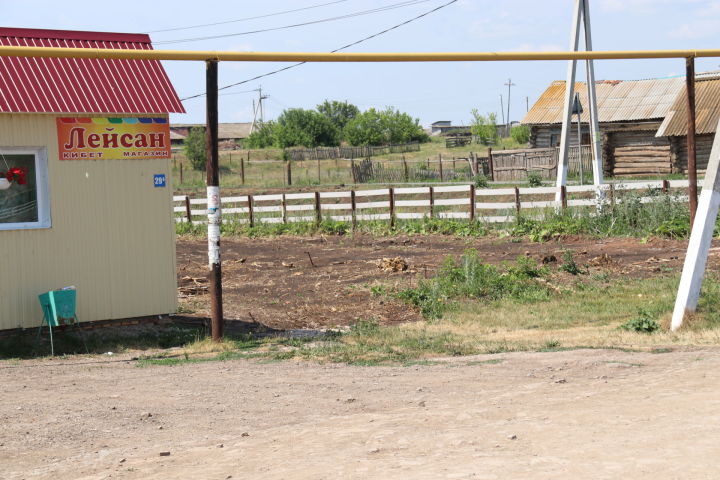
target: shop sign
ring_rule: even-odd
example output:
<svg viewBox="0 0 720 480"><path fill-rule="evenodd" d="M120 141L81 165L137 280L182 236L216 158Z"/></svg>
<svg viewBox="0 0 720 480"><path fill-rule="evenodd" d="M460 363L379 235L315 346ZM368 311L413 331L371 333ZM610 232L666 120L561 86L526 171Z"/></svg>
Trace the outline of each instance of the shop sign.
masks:
<svg viewBox="0 0 720 480"><path fill-rule="evenodd" d="M74 160L91 159L95 160L116 159L154 159L171 157L169 125L167 118L131 117L96 117L92 118L70 117L57 118L58 147L60 160Z"/></svg>

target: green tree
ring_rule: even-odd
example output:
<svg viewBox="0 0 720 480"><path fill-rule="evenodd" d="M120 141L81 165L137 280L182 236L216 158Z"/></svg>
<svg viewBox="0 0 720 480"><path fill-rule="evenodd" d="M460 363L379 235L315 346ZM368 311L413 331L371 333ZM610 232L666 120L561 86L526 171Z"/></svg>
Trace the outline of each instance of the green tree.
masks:
<svg viewBox="0 0 720 480"><path fill-rule="evenodd" d="M344 129L343 134L345 140L352 145L379 145L384 144L385 140L380 113L372 107L364 112L359 114L353 119L348 122Z"/></svg>
<svg viewBox="0 0 720 480"><path fill-rule="evenodd" d="M192 127L188 135L184 141L184 152L190 163L194 170L204 170L206 167L206 152L205 129L201 127Z"/></svg>
<svg viewBox="0 0 720 480"><path fill-rule="evenodd" d="M524 125L519 125L511 128L511 136L517 143L522 144L527 144L529 140L530 136L530 131L528 126Z"/></svg>
<svg viewBox="0 0 720 480"><path fill-rule="evenodd" d="M339 131L342 131L347 123L358 115L360 111L358 107L345 101L345 102L325 100L322 104L317 105L316 110L325 116L336 126Z"/></svg>
<svg viewBox="0 0 720 480"><path fill-rule="evenodd" d="M378 110L371 108L358 115L347 124L343 132L345 140L352 145L378 145L398 143L406 143L414 141L427 141L428 137L420 125L418 119L414 119L406 113L401 112L392 107L388 107L384 110Z"/></svg>
<svg viewBox="0 0 720 480"><path fill-rule="evenodd" d="M338 129L326 116L316 111L297 108L284 110L278 119L274 131L274 144L281 148L296 146L314 147L319 146L335 146L339 144L340 136Z"/></svg>
<svg viewBox="0 0 720 480"><path fill-rule="evenodd" d="M477 137L478 137L479 141L485 145L492 143L496 143L498 137L496 122L496 114L491 112L487 114L487 117L480 114L476 108L471 111L473 118L471 122L471 133Z"/></svg>
<svg viewBox="0 0 720 480"><path fill-rule="evenodd" d="M246 148L267 148L272 146L275 142L274 134L275 130L275 122L270 121L263 124L245 139L243 143Z"/></svg>

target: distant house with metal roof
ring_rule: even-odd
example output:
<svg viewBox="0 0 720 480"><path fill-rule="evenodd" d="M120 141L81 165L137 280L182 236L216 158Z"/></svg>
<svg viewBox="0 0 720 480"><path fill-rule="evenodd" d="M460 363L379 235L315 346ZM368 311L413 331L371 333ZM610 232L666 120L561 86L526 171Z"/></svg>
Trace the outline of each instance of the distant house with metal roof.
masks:
<svg viewBox="0 0 720 480"><path fill-rule="evenodd" d="M5 174L0 180L0 240L4 253L0 274L0 329L37 327L44 317L37 295L71 285L77 288L77 315L83 321L152 316L174 313L177 303L174 236L175 230L171 210L169 113L185 111L159 60L134 60L2 57L0 61L0 172ZM0 46L23 45L72 48L153 49L148 34L134 34L0 28Z"/></svg>
<svg viewBox="0 0 720 480"><path fill-rule="evenodd" d="M658 129L684 85L683 78L667 78L663 79L621 81L617 80L596 82L598 116L602 137L604 170L610 175L639 175L651 173L671 173L673 169L670 143L667 138L655 137ZM522 123L530 127L530 147L544 148L559 146L561 132L565 86L565 81L553 81L524 117ZM590 143L587 89L585 82L576 82L574 91L579 92L583 111L581 115L581 142L585 145ZM577 145L577 137L573 123L570 145Z"/></svg>
<svg viewBox="0 0 720 480"><path fill-rule="evenodd" d="M452 121L436 121L431 124L430 129L430 135L434 136L455 135L470 135L470 126L462 126L452 125Z"/></svg>
<svg viewBox="0 0 720 480"><path fill-rule="evenodd" d="M252 122L240 122L238 123L219 123L218 128L218 140L226 145L220 145L226 148L236 144L250 135L252 127ZM205 124L171 124L170 128L173 145L181 145L189 133L191 128L195 127L205 129Z"/></svg>

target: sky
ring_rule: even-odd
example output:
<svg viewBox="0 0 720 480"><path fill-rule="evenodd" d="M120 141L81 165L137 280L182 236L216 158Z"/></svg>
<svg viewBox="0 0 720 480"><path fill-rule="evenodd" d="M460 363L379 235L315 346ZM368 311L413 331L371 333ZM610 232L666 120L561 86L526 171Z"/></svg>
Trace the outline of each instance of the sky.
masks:
<svg viewBox="0 0 720 480"><path fill-rule="evenodd" d="M0 0L1 26L32 28L149 33L156 49L262 51L327 52L369 36L448 3L451 0L328 0L202 1L126 0L118 2L37 0ZM473 107L484 113L494 112L501 123L501 97L506 112L509 78L513 84L510 93L510 119L518 122L551 81L565 79L567 62L504 62L307 64L220 92L220 122L252 122L254 99L260 86L267 97L264 104L265 120L274 119L286 108L313 108L326 99L349 101L362 109L393 106L414 116L425 126L439 120L450 120L456 125L468 125ZM343 51L360 52L564 51L569 49L573 0L457 0L444 8ZM593 50L692 49L718 48L717 33L720 29L720 0L590 0ZM684 75L684 59L595 61L596 79L639 79ZM181 99L204 92L204 65L200 62L162 62ZM283 63L251 62L224 62L219 65L219 86L240 82L288 65ZM204 123L204 97L183 101L187 114L172 114L172 123ZM696 60L696 71L720 70L720 58ZM219 36L224 37L171 43L164 42ZM584 80L584 68L578 68L578 80ZM289 28L280 28L310 22L315 23ZM199 25L203 27L165 31Z"/></svg>

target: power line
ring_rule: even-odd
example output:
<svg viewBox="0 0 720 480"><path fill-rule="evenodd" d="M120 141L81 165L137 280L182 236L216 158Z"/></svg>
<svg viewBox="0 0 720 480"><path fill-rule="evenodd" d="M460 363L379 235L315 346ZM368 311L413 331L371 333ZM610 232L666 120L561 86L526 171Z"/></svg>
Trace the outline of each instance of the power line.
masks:
<svg viewBox="0 0 720 480"><path fill-rule="evenodd" d="M333 50L329 53L335 53L384 34L408 24L420 19L444 8L458 1L459 0L452 0L417 16L395 25L379 32ZM247 83L285 71L307 63L308 62L300 62L260 75L238 82L221 87L217 90L223 90ZM204 96L206 93L201 93L184 98L180 101L184 101Z"/></svg>
<svg viewBox="0 0 720 480"><path fill-rule="evenodd" d="M219 22L195 25L183 27L179 27L157 30L151 31L145 33L157 33L175 31L186 30L221 25L246 21L264 18L313 9L325 6L346 2L351 0L337 0L335 1L312 5L295 9L276 12L273 13L238 19Z"/></svg>
<svg viewBox="0 0 720 480"><path fill-rule="evenodd" d="M372 9L350 13L348 14L311 21L277 27L225 34L219 35L178 39L152 42L155 45L162 45L200 41L224 38L240 36L294 28L340 20L382 12L428 2L433 0L411 0Z"/></svg>

